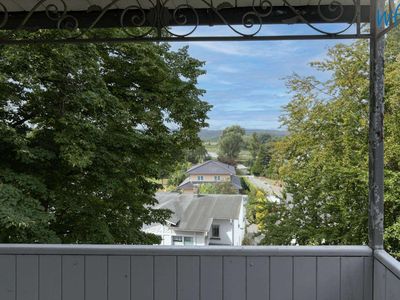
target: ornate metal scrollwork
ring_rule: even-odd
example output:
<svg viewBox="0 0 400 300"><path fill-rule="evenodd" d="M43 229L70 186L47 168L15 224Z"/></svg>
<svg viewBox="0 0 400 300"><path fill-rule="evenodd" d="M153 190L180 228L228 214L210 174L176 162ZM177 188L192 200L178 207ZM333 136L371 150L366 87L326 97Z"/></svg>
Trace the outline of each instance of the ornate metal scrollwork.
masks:
<svg viewBox="0 0 400 300"><path fill-rule="evenodd" d="M191 26L192 28L187 32L183 34L179 34L175 33L168 29L168 27L165 28L167 32L171 34L173 36L182 37L186 37L190 35L195 32L199 25L199 16L195 8L192 6L188 4L182 4L180 5L179 5L173 10L172 17L175 23L180 26L186 26L188 23L188 16L185 10L187 10L191 11L194 17L194 21Z"/></svg>
<svg viewBox="0 0 400 300"><path fill-rule="evenodd" d="M342 29L337 31L331 32L326 31L319 28L315 25L308 21L306 17L301 14L296 8L292 6L288 0L282 0L300 20L316 31L322 34L329 35L337 35L341 34L345 32L351 28L355 22L357 17L357 9L355 9L357 5L355 0L351 0L354 6L354 11L351 22ZM317 5L318 15L321 19L327 23L332 23L338 21L342 17L344 12L344 8L343 4L336 0L328 0L332 1L326 6L328 11L332 13L332 16L328 16L324 13L322 9L323 5L322 4L323 0L319 0Z"/></svg>
<svg viewBox="0 0 400 300"><path fill-rule="evenodd" d="M293 5L291 0L254 0L247 6L240 6L241 1L235 0L218 1L218 5L212 0L189 0L174 7L174 2L170 0L131 0L129 5L121 8L121 3L127 1L111 0L104 6L92 5L87 8L86 13L80 10L75 12L69 5L69 0L38 0L34 6L21 18L21 11L16 18L16 14L11 14L5 3L11 0L0 0L0 29L5 29L11 32L18 30L46 28L77 31L70 39L84 39L87 33L99 27L117 27L122 29L127 38L145 40L166 39L184 39L192 36L200 25L226 25L236 37L253 38L259 35L264 24L294 23L298 22L306 24L320 34L325 35L338 35L347 31L353 24L359 20L360 6L360 0L352 0L351 5L344 5L340 2L345 0L313 0L317 3L304 5ZM328 32L319 28L315 23L316 18L321 23L348 22L341 31ZM43 19L36 25L38 18L38 14ZM353 15L349 17L348 8ZM176 31L175 26L182 28Z"/></svg>

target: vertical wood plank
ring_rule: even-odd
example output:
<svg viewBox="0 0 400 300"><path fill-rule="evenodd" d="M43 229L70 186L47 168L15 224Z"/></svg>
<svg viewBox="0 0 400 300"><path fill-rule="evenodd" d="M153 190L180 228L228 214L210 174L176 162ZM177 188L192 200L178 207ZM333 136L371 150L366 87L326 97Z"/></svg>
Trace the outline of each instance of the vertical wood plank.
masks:
<svg viewBox="0 0 400 300"><path fill-rule="evenodd" d="M271 266L270 281L270 300L292 300L292 296L293 290L292 291L293 277L293 257L272 257L270 262Z"/></svg>
<svg viewBox="0 0 400 300"><path fill-rule="evenodd" d="M89 256L91 255L85 257L85 300L107 300L108 287L107 289L108 281L107 275L108 269L107 260L107 256Z"/></svg>
<svg viewBox="0 0 400 300"><path fill-rule="evenodd" d="M0 299L9 300L15 300L16 284L15 280L16 274L15 275L16 265L16 257L13 255L0 255L0 271L1 269L0 276Z"/></svg>
<svg viewBox="0 0 400 300"><path fill-rule="evenodd" d="M246 295L246 258L242 256L240 257L228 256L223 258L224 267L223 276L224 280L223 283L223 290L224 300L241 300L245 299Z"/></svg>
<svg viewBox="0 0 400 300"><path fill-rule="evenodd" d="M221 256L201 256L201 300L222 300L223 294L222 287L223 289L223 284L222 280L223 276L223 261Z"/></svg>
<svg viewBox="0 0 400 300"><path fill-rule="evenodd" d="M130 270L131 269L129 256L109 256L108 261L108 300L130 300Z"/></svg>
<svg viewBox="0 0 400 300"><path fill-rule="evenodd" d="M176 289L177 287L177 272L176 268L177 266L177 260L175 256L156 256L155 259L154 289L155 295L155 300L176 300L177 293Z"/></svg>
<svg viewBox="0 0 400 300"><path fill-rule="evenodd" d="M340 300L340 257L317 257L317 300Z"/></svg>
<svg viewBox="0 0 400 300"><path fill-rule="evenodd" d="M367 300L372 300L372 296L373 276L373 267L372 269L373 258L371 257L364 257L364 299Z"/></svg>
<svg viewBox="0 0 400 300"><path fill-rule="evenodd" d="M84 260L84 256L76 255L66 255L62 257L62 300L84 300Z"/></svg>
<svg viewBox="0 0 400 300"><path fill-rule="evenodd" d="M362 257L341 257L341 300L363 300L363 292L364 262Z"/></svg>
<svg viewBox="0 0 400 300"><path fill-rule="evenodd" d="M386 269L379 261L375 259L374 262L374 275L373 279L374 287L374 292L373 290L374 298L372 299L379 299L386 300L386 291L385 287L386 281Z"/></svg>
<svg viewBox="0 0 400 300"><path fill-rule="evenodd" d="M178 259L178 300L188 300L186 299L195 300L199 300L199 291L200 287L199 283L200 279L199 270L200 266L199 265L199 256L179 256Z"/></svg>
<svg viewBox="0 0 400 300"><path fill-rule="evenodd" d="M317 287L316 277L317 263L315 257L294 257L294 261L293 290L294 300L305 300L309 299L312 300L316 299Z"/></svg>
<svg viewBox="0 0 400 300"><path fill-rule="evenodd" d="M258 299L269 300L269 257L247 257L247 300L260 300Z"/></svg>
<svg viewBox="0 0 400 300"><path fill-rule="evenodd" d="M59 255L40 255L39 266L40 271L39 276L39 280L40 300L61 300L61 256Z"/></svg>
<svg viewBox="0 0 400 300"><path fill-rule="evenodd" d="M153 268L153 256L131 256L131 300L153 300L154 295L153 294L154 279Z"/></svg>
<svg viewBox="0 0 400 300"><path fill-rule="evenodd" d="M38 256L36 255L18 255L17 258L17 300L39 300L39 277L38 275L39 271Z"/></svg>
<svg viewBox="0 0 400 300"><path fill-rule="evenodd" d="M387 276L386 281L387 279L386 288L386 299L384 300L400 300L400 279L395 276L390 270L387 270Z"/></svg>

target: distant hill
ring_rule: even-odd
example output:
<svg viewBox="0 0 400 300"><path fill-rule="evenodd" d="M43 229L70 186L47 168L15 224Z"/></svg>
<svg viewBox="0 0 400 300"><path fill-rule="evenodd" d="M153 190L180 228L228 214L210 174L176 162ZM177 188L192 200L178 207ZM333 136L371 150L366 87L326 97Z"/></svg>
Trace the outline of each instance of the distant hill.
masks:
<svg viewBox="0 0 400 300"><path fill-rule="evenodd" d="M199 134L200 139L204 141L218 141L218 140L221 135L223 130L222 130L203 129ZM289 133L287 131L279 130L274 130L254 129L245 129L246 133L246 135L250 135L255 132L256 133L266 133L272 135L270 136L275 136L282 137L280 136L285 136Z"/></svg>

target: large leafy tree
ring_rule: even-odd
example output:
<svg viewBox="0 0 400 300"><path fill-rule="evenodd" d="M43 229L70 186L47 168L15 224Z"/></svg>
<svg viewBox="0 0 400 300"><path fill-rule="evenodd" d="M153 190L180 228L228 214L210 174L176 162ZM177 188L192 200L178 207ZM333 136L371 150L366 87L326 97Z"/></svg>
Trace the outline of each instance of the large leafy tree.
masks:
<svg viewBox="0 0 400 300"><path fill-rule="evenodd" d="M199 145L197 133L204 126L210 106L199 99L203 92L196 87L198 76L204 73L201 62L189 56L186 47L174 53L167 44L141 43L133 44L91 45L36 45L0 48L0 242L130 243L154 243L158 241L158 237L145 234L140 230L144 223L163 222L168 215L168 211L155 211L150 208L155 201L154 196L157 186L152 179L158 176L160 170L169 170L185 149ZM55 33L40 31L27 34L46 37Z"/></svg>
<svg viewBox="0 0 400 300"><path fill-rule="evenodd" d="M218 157L221 161L229 163L234 164L237 159L238 159L240 152L244 145L244 141L243 138L245 134L245 130L238 125L234 125L224 129L221 136L219 140L218 148Z"/></svg>
<svg viewBox="0 0 400 300"><path fill-rule="evenodd" d="M285 191L291 194L287 203L279 205L269 203L264 207L267 216L264 220L264 244L289 244L292 239L296 239L299 244L360 244L367 243L368 193L368 60L368 44L364 41L346 45L338 45L330 49L326 61L312 64L319 70L331 72L332 78L327 82L320 82L314 78L294 75L288 79L288 86L293 96L292 100L285 108L282 123L288 128L290 135L275 143L272 161L276 174L285 182ZM400 202L399 197L400 167L400 91L398 84L400 77L400 34L397 29L387 38L386 67L385 152L385 172L386 248L400 258Z"/></svg>

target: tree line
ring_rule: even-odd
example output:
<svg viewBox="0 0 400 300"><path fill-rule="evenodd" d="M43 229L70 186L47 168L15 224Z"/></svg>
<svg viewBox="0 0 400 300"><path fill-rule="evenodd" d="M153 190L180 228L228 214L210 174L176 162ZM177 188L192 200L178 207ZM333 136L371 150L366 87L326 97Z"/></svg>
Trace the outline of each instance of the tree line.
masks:
<svg viewBox="0 0 400 300"><path fill-rule="evenodd" d="M158 236L146 234L141 231L143 224L165 221L170 212L165 210L153 210L150 206L156 202L154 195L159 186L153 179L173 169L175 162L185 155L186 151L202 144L196 134L206 125L207 114L211 106L200 99L204 91L196 87L198 77L204 73L203 63L189 56L187 48L171 51L170 46L164 43L126 43L128 44L46 45L0 46L0 243L14 242L69 243L100 243L151 244L159 242ZM41 30L33 33L17 33L27 38L44 39L64 33ZM116 30L110 34L115 36L120 33Z"/></svg>
<svg viewBox="0 0 400 300"><path fill-rule="evenodd" d="M368 109L369 87L369 44L365 41L358 41L351 44L339 44L329 49L326 60L311 63L318 71L329 72L333 75L330 80L323 82L314 77L306 77L295 74L289 77L286 82L292 97L290 103L286 105L281 119L282 123L289 130L289 135L273 144L271 167L275 176L281 179L285 185L285 191L292 196L281 204L267 203L264 207L266 217L263 221L262 232L265 236L262 244L288 244L294 239L300 244L318 245L323 244L368 244ZM385 115L385 247L394 255L400 258L400 70L400 33L397 28L387 37L385 57L386 62Z"/></svg>

